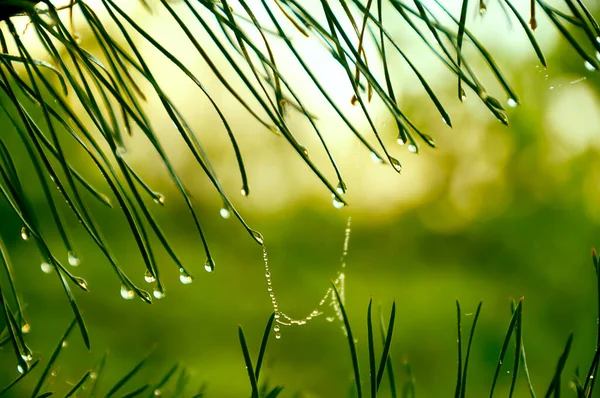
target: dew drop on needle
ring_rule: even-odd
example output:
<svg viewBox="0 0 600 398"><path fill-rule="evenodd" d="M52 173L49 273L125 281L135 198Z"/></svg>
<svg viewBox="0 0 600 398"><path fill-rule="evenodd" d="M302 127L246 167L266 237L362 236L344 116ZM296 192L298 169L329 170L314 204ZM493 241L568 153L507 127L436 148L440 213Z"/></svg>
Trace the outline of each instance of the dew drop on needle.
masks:
<svg viewBox="0 0 600 398"><path fill-rule="evenodd" d="M75 267L80 265L81 261L74 253L73 251L69 251L68 254L68 262L71 266Z"/></svg>
<svg viewBox="0 0 600 398"><path fill-rule="evenodd" d="M184 284L191 284L193 281L193 277L183 269L181 269L179 278L181 283Z"/></svg>
<svg viewBox="0 0 600 398"><path fill-rule="evenodd" d="M42 262L41 264L41 268L42 272L46 273L47 274L51 273L53 269L51 265L50 264L46 262Z"/></svg>
<svg viewBox="0 0 600 398"><path fill-rule="evenodd" d="M155 276L149 271L147 270L144 276L144 280L148 283L154 283L156 280Z"/></svg>
<svg viewBox="0 0 600 398"><path fill-rule="evenodd" d="M220 209L220 216L224 219L229 219L231 215L230 211L226 208L224 207Z"/></svg>
<svg viewBox="0 0 600 398"><path fill-rule="evenodd" d="M24 241L28 241L30 238L29 232L27 228L28 227L23 226L21 229L20 233L21 237Z"/></svg>
<svg viewBox="0 0 600 398"><path fill-rule="evenodd" d="M124 285L122 285L120 289L120 294L122 298L126 300L130 300L134 298L134 291Z"/></svg>

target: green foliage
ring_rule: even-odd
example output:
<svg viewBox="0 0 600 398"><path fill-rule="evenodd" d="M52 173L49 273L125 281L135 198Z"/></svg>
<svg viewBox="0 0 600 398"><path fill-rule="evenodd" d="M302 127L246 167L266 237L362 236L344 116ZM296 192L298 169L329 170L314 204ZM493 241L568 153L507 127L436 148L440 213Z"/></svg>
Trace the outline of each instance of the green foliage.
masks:
<svg viewBox="0 0 600 398"><path fill-rule="evenodd" d="M393 302L387 332L381 317L380 331L383 347L378 367L375 360L375 348L372 315L372 298L368 305L366 321L369 364L370 398L378 397L378 391L387 367L388 379L391 397L398 397L396 389L397 382L390 355L396 312L396 306ZM520 364L524 366L530 393L532 398L536 397L527 368L522 332L523 324L523 298L515 307L513 302L512 316L501 347L495 372L493 376L489 397L493 397L499 374L502 368L513 334L515 351L510 388L509 397L513 396L518 377ZM248 375L252 398L273 398L279 396L284 387L278 386L271 388L265 383L259 388L259 377L275 317L274 312L267 321L259 349L259 353L255 365L252 359L247 341L241 326L237 329L243 359ZM457 300L457 315L458 371L456 382L455 397L459 398L467 396L467 371L475 330L482 306L482 301L478 305L474 315L463 365L462 352L462 313L460 305ZM106 394L107 398L115 395L131 397L138 396L149 390L151 395L162 395L162 390L173 377L179 368L175 365L155 384L147 383L124 395L120 392L144 365L147 358L144 358L110 388ZM358 354L355 340L345 307L334 283L333 288L342 317L343 331L347 338L354 375L355 389L350 395L363 396ZM560 397L563 375L575 334L570 332L564 350L558 359L555 372L544 397ZM597 372L600 346L597 346L588 372L583 381L575 374L572 379L578 398L591 398L594 390L594 383ZM36 383L31 396L36 397L53 395L50 391L40 394L47 376L55 364L60 352L76 323L75 319L60 339L53 353ZM105 356L96 371L88 370L69 392L67 396L79 393L89 396L95 396L97 378L104 368ZM173 396L179 396L190 389L190 381L184 368L181 373ZM409 377L402 389L402 397L415 397L415 381L411 374L409 365L405 364ZM39 362L37 360L14 381L0 391L1 397L12 387L23 380ZM593 259L597 279L600 287L599 259L594 250ZM94 382L89 394L84 387L93 376ZM195 397L204 396L203 388ZM600 317L600 306L596 312Z"/></svg>
<svg viewBox="0 0 600 398"><path fill-rule="evenodd" d="M189 150L224 202L224 209L235 216L254 241L263 245L263 236L246 223L221 183L198 138L159 82L136 40L142 38L178 68L207 97L224 126L235 154L243 196L251 193L243 157L234 132L221 108L196 75L114 0L101 0L104 15L84 1L74 1L61 9L47 1L6 1L0 3L0 108L12 125L0 134L0 194L22 226L21 237L35 244L49 269L55 271L75 318L63 336L31 394L37 397L71 330L77 326L88 351L92 344L72 288L87 292L87 282L71 272L49 241L39 214L28 194L14 155L17 145L24 147L50 211L53 226L59 234L69 265L78 265L71 234L58 204L63 200L112 268L120 284L123 298L137 297L150 304L152 294L136 285L126 274L111 250L85 195L123 215L142 259L147 278L154 281L153 296L160 299L165 291L156 254L156 239L186 279L193 273L179 257L146 201L151 200L162 206L166 200L127 161L126 135L143 134L159 157L184 200L204 252L207 270L214 271L215 261L194 202L166 152L143 104L149 96L156 96ZM341 0L339 6L322 0L319 14L294 0L260 1L268 20L264 23L245 0L236 3L184 0L178 5L162 0L155 6L142 1L147 8L160 7L169 14L223 86L262 126L285 139L333 196L335 206L344 206L347 185L323 136L316 117L279 69L271 45L275 40L284 43L319 92L373 157L400 172L403 166L385 145L368 106L374 95L380 99L395 120L399 142L408 144L413 153L423 144L435 148L434 138L420 129L397 103L389 61L390 51L396 51L406 61L442 119L451 126L451 116L432 87L383 22L385 6L414 33L457 81L460 101L470 89L500 123L509 124L505 108L481 81L464 49L472 45L507 97L509 106L517 106L521 100L489 52L467 27L468 0L464 0L458 18L438 2L435 7L419 1L366 2ZM294 46L293 36L297 34L319 38L347 77L354 94L350 101L362 110L378 146L373 146L333 99ZM3 283L0 290L4 327L0 340L10 346L23 373L2 391L1 395L38 365L26 343L25 332L29 327L14 279L7 249L0 240ZM600 27L581 0L563 0L570 13L565 13L540 0L536 3L589 69L600 69L592 50L600 51ZM514 310L502 348L491 389L492 394L513 333L516 357L512 369L511 396L522 365L533 395L522 337L522 300ZM376 367L370 303L367 321L371 396L375 396L387 367L390 386L396 386L389 354L395 316L395 305L385 335L383 353ZM289 108L305 117L328 155L331 169L327 171L315 164L288 124ZM243 92L231 84L180 16L179 7L189 12L244 86ZM458 369L455 396L465 397L469 356L481 303L473 322L463 366L460 306L458 310ZM238 332L254 396L260 395L258 379L273 318L269 320L254 368L241 327ZM543 67L548 64L533 32L537 24L532 6L529 24L509 0L499 0L518 21ZM47 59L36 59L14 23L18 13L27 16ZM85 48L62 14L80 12L99 52L94 54ZM337 295L348 337L357 395L363 394L357 351L345 308ZM97 188L71 159L71 147L86 157L105 182ZM591 397L598 369L598 349L584 380L574 382L579 397ZM560 381L573 339L571 334L546 395L560 394ZM119 393L144 364L143 360L108 391L108 395ZM364 46L369 37L378 49L380 58L368 61ZM73 395L100 373L87 371L69 394ZM182 392L189 380L185 370L180 371L175 391ZM150 382L125 394L132 397L152 390ZM172 379L178 368L173 367L154 388L159 389ZM414 396L414 383L402 386L404 396ZM276 387L261 395L276 397L282 388ZM380 65L384 71L383 84L375 71ZM442 22L437 16L441 11L452 23ZM77 114L73 101L84 109L85 115ZM143 83L149 84L151 92L142 92ZM290 22L295 30L289 31L282 21ZM114 24L118 37L107 28ZM484 1L476 6L484 13ZM353 32L343 28L349 21Z"/></svg>

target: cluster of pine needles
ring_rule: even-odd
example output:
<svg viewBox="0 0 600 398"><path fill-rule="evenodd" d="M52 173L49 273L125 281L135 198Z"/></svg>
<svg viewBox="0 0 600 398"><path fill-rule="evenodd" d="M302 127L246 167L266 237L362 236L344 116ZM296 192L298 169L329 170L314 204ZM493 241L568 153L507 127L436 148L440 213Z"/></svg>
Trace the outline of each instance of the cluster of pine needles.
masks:
<svg viewBox="0 0 600 398"><path fill-rule="evenodd" d="M198 76L114 0L100 0L91 5L84 0L72 0L58 7L50 0L4 0L0 2L0 113L11 123L0 132L0 195L10 213L21 225L21 237L36 246L46 268L55 273L74 314L74 320L64 338L77 326L88 350L91 342L72 289L88 290L88 283L68 267L80 264L66 220L76 219L86 236L93 241L115 273L124 298L138 297L148 303L166 293L156 258L156 249L165 250L184 278L193 278L193 273L178 256L153 213L152 204L165 205L165 197L150 186L128 161L126 137L135 134L146 137L185 202L206 258L205 269L212 272L215 266L207 237L186 185L175 169L143 104L150 95L156 97L197 163L223 200L223 210L236 217L254 241L263 245L263 237L246 223L220 182L200 140L165 91L140 48L139 40L146 42L184 73L207 99L218 116L236 157L242 196L251 194L242 149L224 112ZM320 10L308 9L298 0L259 0L251 5L245 0L160 0L139 2L151 12L160 6L182 31L225 90L267 130L283 137L342 207L346 185L313 111L293 88L291 77L279 71L272 43L284 43L304 73L350 131L379 162L391 165L399 174L403 166L384 143L368 106L375 95L385 105L397 124L397 141L417 153L422 144L435 148L435 139L418 127L397 103L393 71L388 62L391 52L397 52L407 64L441 118L452 127L451 115L389 28L401 24L439 60L456 79L458 98L461 102L470 94L479 99L502 124L509 124L504 104L517 107L521 100L490 53L467 26L467 16L473 9L484 17L486 10L494 4L521 27L542 66L547 62L534 34L540 11L548 18L589 70L600 70L600 27L582 0L565 0L562 11L541 0L532 0L529 12L522 16L511 0L463 1L459 16L451 13L440 0L431 3L418 0L320 0ZM373 136L369 140L335 102L294 44L294 35L301 34L321 43L346 76L354 94L348 101L361 109ZM12 345L24 376L38 363L32 360L23 334L30 328L6 248L0 239L2 281L0 295L5 326L0 338ZM121 268L91 209L90 200L113 209L116 217L124 217L143 263L146 280L153 283L152 293L140 288ZM316 165L289 125L287 115L291 110L305 116L321 144L330 161L329 169ZM508 99L494 98L478 77L473 60L463 55L465 45L474 48ZM62 254L52 247L40 221L40 212L49 212L65 250ZM44 59L36 59L16 24L23 17L44 53ZM184 12L193 17L217 52L209 54L181 17ZM515 308L508 336L515 333L518 349L524 352L520 335L520 302ZM37 206L26 190L28 183L41 188L48 206ZM577 387L581 396L589 396L594 385L590 373ZM14 154L25 153L34 174L18 169ZM375 379L371 369L371 393L380 383L387 361L382 360ZM456 394L464 394L468 349L464 369L460 371ZM216 59L224 60L236 78L226 77ZM90 163L84 172L73 161L74 155ZM250 375L255 396L260 364ZM550 391L559 391L561 363ZM377 49L378 59L367 58L367 45ZM104 182L100 188L89 182L93 173ZM356 359L353 355L359 397L361 389ZM83 44L77 30L85 30L89 36ZM44 380L43 375L33 395L37 397ZM84 112L76 112L73 103L78 103ZM74 18L84 21L75 28ZM143 93L142 83L152 88ZM382 68L383 79L375 77ZM50 360L44 375L53 366Z"/></svg>

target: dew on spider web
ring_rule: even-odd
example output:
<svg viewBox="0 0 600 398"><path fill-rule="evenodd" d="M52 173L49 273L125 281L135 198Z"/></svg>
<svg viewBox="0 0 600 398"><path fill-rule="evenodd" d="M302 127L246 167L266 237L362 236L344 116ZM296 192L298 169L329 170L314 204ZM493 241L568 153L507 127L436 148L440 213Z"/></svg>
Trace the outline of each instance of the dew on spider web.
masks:
<svg viewBox="0 0 600 398"><path fill-rule="evenodd" d="M263 260L265 269L264 273L267 285L267 292L271 301L274 314L275 324L273 328L276 340L281 338L281 326L302 326L324 313L326 304L333 308L334 314L326 318L327 321L332 322L336 319L343 321L342 311L332 288L328 288L316 308L311 311L308 315L300 319L293 318L280 310L276 295L272 278L272 273L269 264L266 246L263 242ZM345 299L345 277L346 259L348 252L349 242L351 231L351 217L349 217L346 226L342 254L340 260L340 268L337 276L333 282L343 303Z"/></svg>

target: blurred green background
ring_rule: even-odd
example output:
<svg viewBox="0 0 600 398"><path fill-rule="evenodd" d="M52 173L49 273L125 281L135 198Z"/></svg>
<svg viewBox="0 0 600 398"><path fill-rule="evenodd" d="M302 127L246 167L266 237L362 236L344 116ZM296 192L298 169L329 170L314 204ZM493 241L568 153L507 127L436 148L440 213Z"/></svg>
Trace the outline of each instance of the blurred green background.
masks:
<svg viewBox="0 0 600 398"><path fill-rule="evenodd" d="M349 208L335 210L327 191L281 138L259 127L228 96L161 13L143 21L197 72L227 109L249 167L251 196L242 198L233 155L224 132L206 101L157 55L153 64L204 143L223 183L248 223L264 235L276 292L283 311L292 316L303 317L315 307L339 269L347 217L353 218L346 273L346 304L361 354L363 375L367 383L366 311L369 298L382 305L386 319L393 299L398 309L392 355L399 381L406 380L401 364L408 360L415 374L418 397L443 397L452 395L456 374L456 298L462 303L465 333L479 300L485 300L472 350L468 396L487 396L510 313L510 300L524 297L524 338L531 375L538 394L545 393L570 330L576 334L564 381L579 368L586 373L596 342L596 291L590 249L600 243L600 78L583 67L583 62L543 20L538 32L550 64L548 71L539 67L520 30L510 31L499 9L491 7L484 19L469 19L521 95L522 105L508 111L511 125L507 129L491 116L472 93L463 105L456 100L456 82L415 45L413 55L453 116L454 129L445 126L415 79L398 58L396 78L402 105L419 127L435 136L439 148L415 155L395 143L394 123L377 102L371 104L393 154L404 163L402 175L371 161L369 155L311 91L306 92L347 179ZM189 395L206 382L207 397L246 397L250 390L237 335L238 324L243 325L254 356L271 309L265 283L261 249L235 221L219 217L220 200L181 143L168 118L158 111L152 113L156 128L164 130L164 142L190 190L216 260L215 273L204 273L204 253L188 214L167 175L141 137L129 141L127 157L166 199L165 207L152 207L173 245L196 277L191 286L179 283L179 271L162 250L156 250L167 290L166 298L147 305L138 300L124 301L119 294L119 282L74 217L66 217L82 263L74 272L87 279L91 293L75 292L91 334L92 352L87 354L76 330L62 354L48 389L63 393L107 352L108 362L100 384L107 388L150 352L148 363L124 391L158 378L177 362L189 371ZM352 370L347 344L338 322L326 322L327 313L302 327L282 327L282 339L270 341L261 378L285 387L284 397L344 397L352 384ZM20 240L20 224L4 202L0 204L0 233L9 249L17 281L32 328L28 338L35 354L45 361L73 315L55 275L40 272L41 258L31 243ZM144 266L121 213L89 202L116 257L130 277L143 286ZM29 193L47 235L62 250L25 153L13 152ZM353 119L370 135L358 109L352 109L339 70L323 68L320 74ZM328 167L306 122L292 112L289 121L318 164ZM18 375L11 350L0 350L0 386ZM502 371L497 395L509 392L510 376ZM521 374L515 396L529 396ZM91 170L91 165L75 152L71 161ZM6 128L7 140L19 151L15 135ZM11 392L16 397L26 393L27 382ZM90 170L90 177L102 186L98 173ZM309 43L297 44L305 51L310 51ZM489 92L503 98L496 86ZM159 109L151 98L148 109Z"/></svg>

